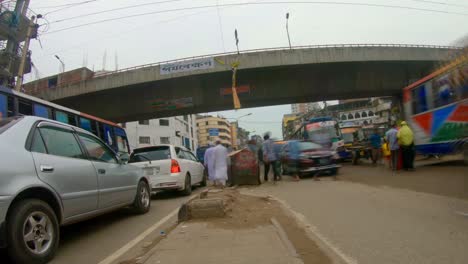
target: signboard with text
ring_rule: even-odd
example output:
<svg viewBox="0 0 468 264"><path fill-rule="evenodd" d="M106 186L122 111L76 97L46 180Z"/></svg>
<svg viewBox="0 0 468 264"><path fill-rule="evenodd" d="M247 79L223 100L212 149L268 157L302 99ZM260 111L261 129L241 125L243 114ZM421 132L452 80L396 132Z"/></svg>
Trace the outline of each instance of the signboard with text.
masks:
<svg viewBox="0 0 468 264"><path fill-rule="evenodd" d="M219 129L217 128L211 128L208 130L209 136L218 136L219 134Z"/></svg>
<svg viewBox="0 0 468 264"><path fill-rule="evenodd" d="M209 69L214 68L214 59L212 58L202 58L204 59L199 59L187 61L183 61L174 63L170 63L166 64L160 66L160 74L163 75L179 73L184 72L188 72L198 70Z"/></svg>

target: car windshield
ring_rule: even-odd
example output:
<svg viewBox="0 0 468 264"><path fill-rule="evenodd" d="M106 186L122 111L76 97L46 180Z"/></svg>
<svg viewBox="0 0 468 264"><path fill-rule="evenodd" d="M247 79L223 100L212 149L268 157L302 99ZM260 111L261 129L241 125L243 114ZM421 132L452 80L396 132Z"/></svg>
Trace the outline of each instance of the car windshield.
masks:
<svg viewBox="0 0 468 264"><path fill-rule="evenodd" d="M15 116L17 117L1 118L0 119L0 134L2 133L8 129L16 123L22 117L18 116Z"/></svg>
<svg viewBox="0 0 468 264"><path fill-rule="evenodd" d="M321 126L314 123L307 126L308 139L323 144L330 142L339 135L336 127L332 125Z"/></svg>
<svg viewBox="0 0 468 264"><path fill-rule="evenodd" d="M343 139L345 143L350 143L354 142L354 138L353 133L346 133L342 134Z"/></svg>
<svg viewBox="0 0 468 264"><path fill-rule="evenodd" d="M151 160L152 161L169 159L171 158L170 151L170 147L168 146L160 146L156 147L138 149L134 150L134 151L131 155L129 161L129 163L142 162Z"/></svg>
<svg viewBox="0 0 468 264"><path fill-rule="evenodd" d="M324 148L320 145L316 143L310 142L299 142L298 146L300 151L307 150L314 150L321 149Z"/></svg>

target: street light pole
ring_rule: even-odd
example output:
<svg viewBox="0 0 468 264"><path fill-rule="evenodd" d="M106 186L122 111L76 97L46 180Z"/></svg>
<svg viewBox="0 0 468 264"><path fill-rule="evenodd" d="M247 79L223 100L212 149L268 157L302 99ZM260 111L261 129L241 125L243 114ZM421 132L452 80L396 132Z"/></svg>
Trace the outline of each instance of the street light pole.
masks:
<svg viewBox="0 0 468 264"><path fill-rule="evenodd" d="M292 49L290 38L288 25L289 17L289 13L290 12L286 13L286 28L288 40L290 49Z"/></svg>
<svg viewBox="0 0 468 264"><path fill-rule="evenodd" d="M238 56L240 54L239 49L239 45L238 47L239 41L237 29L235 29L235 33L234 31L235 36L237 51Z"/></svg>
<svg viewBox="0 0 468 264"><path fill-rule="evenodd" d="M65 64L58 55L54 55L57 60L61 63L62 69L62 73L65 72Z"/></svg>
<svg viewBox="0 0 468 264"><path fill-rule="evenodd" d="M239 121L239 119L244 117L252 115L252 113L247 113L249 114L246 114L236 118L225 118L228 119L233 119L237 121Z"/></svg>

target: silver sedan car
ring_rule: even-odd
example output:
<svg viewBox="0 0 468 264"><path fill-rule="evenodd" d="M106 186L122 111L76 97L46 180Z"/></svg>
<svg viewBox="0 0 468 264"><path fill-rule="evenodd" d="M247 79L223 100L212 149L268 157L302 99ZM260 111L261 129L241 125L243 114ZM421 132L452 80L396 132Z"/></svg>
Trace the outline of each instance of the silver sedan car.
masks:
<svg viewBox="0 0 468 264"><path fill-rule="evenodd" d="M59 226L81 221L120 208L130 206L140 215L149 211L151 199L148 179L144 177L141 168L129 165L96 136L82 129L47 119L37 117L27 116L1 119L0 120L0 247L7 247L9 254L15 263L45 263L52 259L59 244Z"/></svg>

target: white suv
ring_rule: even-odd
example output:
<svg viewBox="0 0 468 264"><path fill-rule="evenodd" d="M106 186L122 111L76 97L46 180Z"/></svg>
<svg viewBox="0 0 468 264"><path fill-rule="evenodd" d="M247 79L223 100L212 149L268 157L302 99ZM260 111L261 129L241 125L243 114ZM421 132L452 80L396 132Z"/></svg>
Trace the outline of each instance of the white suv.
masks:
<svg viewBox="0 0 468 264"><path fill-rule="evenodd" d="M194 154L184 147L178 147L171 145L156 145L154 146L146 147L134 149L130 156L129 163L142 168L145 176L150 179L150 185L153 191L164 190L179 190L185 195L190 195L192 190L192 185L199 184L202 186L206 186L205 166L196 158Z"/></svg>

